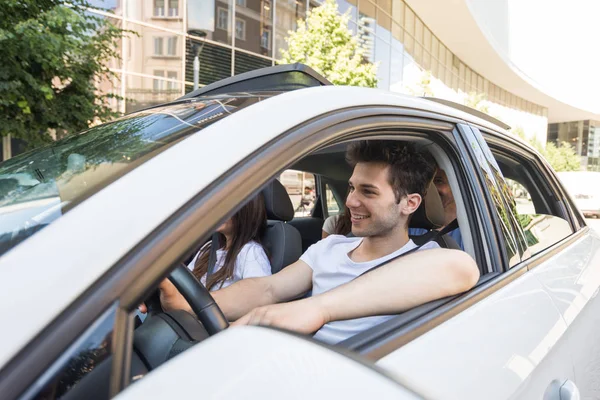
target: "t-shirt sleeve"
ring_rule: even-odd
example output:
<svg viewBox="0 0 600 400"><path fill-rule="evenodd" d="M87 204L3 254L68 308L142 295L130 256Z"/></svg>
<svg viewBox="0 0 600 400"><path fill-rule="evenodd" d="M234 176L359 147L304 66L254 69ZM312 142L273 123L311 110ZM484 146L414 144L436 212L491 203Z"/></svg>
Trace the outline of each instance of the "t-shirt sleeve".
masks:
<svg viewBox="0 0 600 400"><path fill-rule="evenodd" d="M268 276L271 275L271 264L265 252L261 246L255 243L251 245L247 245L244 249L238 256L236 263L240 264L241 262L242 271L241 275L243 279Z"/></svg>
<svg viewBox="0 0 600 400"><path fill-rule="evenodd" d="M335 226L339 217L339 215L334 215L327 218L324 223L323 226L322 230L329 234L329 235L334 234L335 230Z"/></svg>
<svg viewBox="0 0 600 400"><path fill-rule="evenodd" d="M314 270L317 265L317 258L323 254L324 249L326 249L331 241L334 240L337 235L331 235L326 238L319 241L312 245L304 252L300 258L300 260L304 262L308 265Z"/></svg>
<svg viewBox="0 0 600 400"><path fill-rule="evenodd" d="M422 246L419 250L423 250L432 249L441 248L439 244L438 243L434 241L430 241Z"/></svg>

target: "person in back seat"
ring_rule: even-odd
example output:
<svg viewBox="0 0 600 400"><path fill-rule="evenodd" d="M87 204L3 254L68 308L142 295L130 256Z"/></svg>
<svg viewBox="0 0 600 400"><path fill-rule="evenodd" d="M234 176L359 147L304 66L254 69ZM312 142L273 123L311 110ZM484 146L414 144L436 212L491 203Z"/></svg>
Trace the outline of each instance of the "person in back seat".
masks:
<svg viewBox="0 0 600 400"><path fill-rule="evenodd" d="M456 205L452 191L448 181L448 178L444 170L440 168L434 160L436 171L433 182L439 194L444 210L444 226L438 229L442 229L451 223L457 218ZM458 227L447 234L454 239L460 248L464 250L464 247L461 233L459 227ZM411 236L424 234L428 232L426 229L418 228L410 228L409 233Z"/></svg>
<svg viewBox="0 0 600 400"><path fill-rule="evenodd" d="M322 239L324 239L330 235L334 234L338 235L342 235L347 236L351 231L351 225L350 212L346 206L343 212L339 214L330 216L326 219L323 225L322 230Z"/></svg>
<svg viewBox="0 0 600 400"><path fill-rule="evenodd" d="M311 246L298 261L271 276L240 281L227 288L211 293L228 320L238 320L232 325L269 325L304 333L315 333L314 338L329 343L337 343L392 318L396 314L434 300L464 292L475 285L479 277L479 270L473 259L462 251L439 248L436 242L428 242L420 248L408 237L408 224L412 215L419 206L434 172L434 168L412 145L396 141L373 141L351 142L346 157L354 168L349 184L349 193L345 203L350 213L353 237L331 235ZM192 313L190 306L171 283L165 280L161 285L161 300L164 309L184 309ZM390 260L413 250L421 250L394 260ZM310 291L312 296L292 302Z"/></svg>

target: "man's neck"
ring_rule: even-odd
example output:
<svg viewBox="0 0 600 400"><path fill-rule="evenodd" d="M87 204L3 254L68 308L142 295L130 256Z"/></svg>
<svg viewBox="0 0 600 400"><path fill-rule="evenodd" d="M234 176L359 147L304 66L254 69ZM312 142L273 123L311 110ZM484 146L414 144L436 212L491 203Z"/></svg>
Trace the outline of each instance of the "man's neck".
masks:
<svg viewBox="0 0 600 400"><path fill-rule="evenodd" d="M356 262L365 262L374 260L390 254L398 250L408 243L409 240L408 231L404 229L398 232L391 232L390 234L383 236L378 236L364 237L360 245L350 253L350 258Z"/></svg>

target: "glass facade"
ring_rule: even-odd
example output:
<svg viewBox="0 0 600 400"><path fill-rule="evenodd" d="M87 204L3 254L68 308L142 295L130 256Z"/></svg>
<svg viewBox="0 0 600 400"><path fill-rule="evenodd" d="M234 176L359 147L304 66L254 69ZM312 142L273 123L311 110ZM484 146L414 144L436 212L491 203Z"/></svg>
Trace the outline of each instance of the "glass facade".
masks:
<svg viewBox="0 0 600 400"><path fill-rule="evenodd" d="M276 64L281 50L287 48L286 37L306 15L307 11L321 4L316 0L93 0L91 12L111 19L115 24L137 33L121 39L120 48L123 60L109 67L119 75L114 82L103 83L103 87L127 99L123 102L114 102L121 112L129 112L176 98L193 89L194 74L193 63L197 55L200 65L198 80L200 86L237 74ZM500 88L472 69L451 52L403 0L338 0L339 11L350 15L349 27L366 49L366 59L379 63L377 75L380 88L420 95L432 95L462 103L471 96L478 95L490 106L490 112L514 126L520 126L534 132L542 142L546 140L547 111L544 107L531 103Z"/></svg>
<svg viewBox="0 0 600 400"><path fill-rule="evenodd" d="M569 143L581 157L582 161L582 166L589 171L600 171L600 121L588 120L582 121L574 121L558 123L553 123L548 125L548 142L552 142L558 145L563 142Z"/></svg>
<svg viewBox="0 0 600 400"><path fill-rule="evenodd" d="M199 61L198 86L203 86L230 76L260 68L275 65L281 50L287 48L286 37L306 15L307 11L320 4L321 0L92 0L90 13L109 19L116 25L134 32L119 40L118 49L122 59L111 62L109 68L116 73L116 78L100 83L100 90L120 95L125 101L111 100L114 108L125 113L173 100L193 89L195 56ZM514 127L520 127L541 142L546 142L547 124L547 109L506 91L473 70L447 48L444 44L403 0L337 0L339 12L349 14L349 28L366 49L366 59L378 63L378 86L383 89L416 95L429 95L471 105L469 99L475 98L482 99L488 112ZM590 158L600 159L600 144L587 138L583 145L583 133L577 135ZM586 129L595 138L600 129L593 121Z"/></svg>

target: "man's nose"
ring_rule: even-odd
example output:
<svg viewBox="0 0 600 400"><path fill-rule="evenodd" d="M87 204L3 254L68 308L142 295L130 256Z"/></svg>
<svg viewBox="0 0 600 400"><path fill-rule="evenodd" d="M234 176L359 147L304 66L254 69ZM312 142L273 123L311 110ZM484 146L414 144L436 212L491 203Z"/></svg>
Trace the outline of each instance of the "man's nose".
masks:
<svg viewBox="0 0 600 400"><path fill-rule="evenodd" d="M346 202L346 206L349 208L356 208L360 206L360 202L357 197L355 193L356 192L350 192L347 197Z"/></svg>

